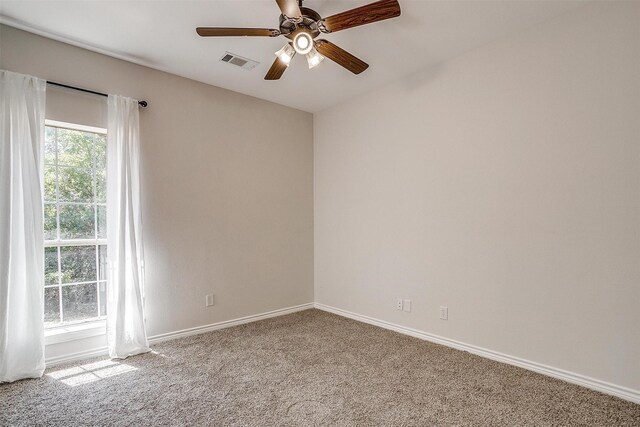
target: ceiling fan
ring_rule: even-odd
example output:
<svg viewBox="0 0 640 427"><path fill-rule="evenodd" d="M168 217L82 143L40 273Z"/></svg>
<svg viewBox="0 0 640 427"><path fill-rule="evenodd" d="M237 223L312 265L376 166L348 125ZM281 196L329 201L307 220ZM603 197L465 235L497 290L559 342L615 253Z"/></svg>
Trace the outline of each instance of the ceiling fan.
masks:
<svg viewBox="0 0 640 427"><path fill-rule="evenodd" d="M265 76L265 80L278 80L287 68L296 53L306 56L309 68L317 66L325 57L330 59L355 74L359 74L368 68L368 64L327 40L321 39L315 40L322 33L326 34L343 30L400 16L401 12L398 0L380 0L373 3L323 18L316 11L302 6L302 0L275 0L282 12L279 19L279 29L210 27L196 27L197 34L203 37L249 36L262 37L277 37L282 35L291 40L281 49L276 54L276 58L271 67Z"/></svg>

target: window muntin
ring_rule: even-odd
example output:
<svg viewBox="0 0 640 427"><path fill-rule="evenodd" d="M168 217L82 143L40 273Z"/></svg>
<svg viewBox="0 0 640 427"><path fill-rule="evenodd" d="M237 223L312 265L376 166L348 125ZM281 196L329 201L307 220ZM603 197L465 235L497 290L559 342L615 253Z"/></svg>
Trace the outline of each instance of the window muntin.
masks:
<svg viewBox="0 0 640 427"><path fill-rule="evenodd" d="M49 328L105 318L106 312L106 130L48 121L45 130L44 200L45 226L45 278L44 282L45 310L45 327Z"/></svg>

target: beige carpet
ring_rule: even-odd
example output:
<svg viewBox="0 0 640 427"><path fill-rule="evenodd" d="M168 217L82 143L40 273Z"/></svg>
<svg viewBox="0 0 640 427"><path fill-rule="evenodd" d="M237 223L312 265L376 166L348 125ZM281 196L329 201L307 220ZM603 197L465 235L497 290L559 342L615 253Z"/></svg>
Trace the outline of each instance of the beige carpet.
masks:
<svg viewBox="0 0 640 427"><path fill-rule="evenodd" d="M55 426L303 426L324 425L347 426L428 426L451 425L558 426L563 425L640 426L640 406L521 369L315 310L308 311L154 345L154 352L130 358L119 363L102 358L49 368L43 378L0 385L0 426L50 425Z"/></svg>

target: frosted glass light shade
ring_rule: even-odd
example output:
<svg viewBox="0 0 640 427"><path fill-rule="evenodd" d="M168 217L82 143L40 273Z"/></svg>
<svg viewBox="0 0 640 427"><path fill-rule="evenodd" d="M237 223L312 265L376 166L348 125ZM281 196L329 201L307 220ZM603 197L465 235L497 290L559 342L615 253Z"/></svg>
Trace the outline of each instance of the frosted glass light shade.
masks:
<svg viewBox="0 0 640 427"><path fill-rule="evenodd" d="M283 48L276 52L275 53L275 54L284 64L288 66L296 52L292 46L288 43L283 47Z"/></svg>
<svg viewBox="0 0 640 427"><path fill-rule="evenodd" d="M320 54L315 48L312 48L311 50L306 56L308 63L309 69L311 69L315 67L321 63L325 58L325 57Z"/></svg>

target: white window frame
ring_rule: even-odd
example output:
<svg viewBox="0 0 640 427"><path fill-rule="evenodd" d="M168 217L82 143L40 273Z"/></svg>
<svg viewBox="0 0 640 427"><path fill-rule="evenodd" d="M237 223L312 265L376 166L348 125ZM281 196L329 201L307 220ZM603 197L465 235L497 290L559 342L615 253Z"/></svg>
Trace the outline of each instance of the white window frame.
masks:
<svg viewBox="0 0 640 427"><path fill-rule="evenodd" d="M106 334L106 315L90 320L64 323L60 325L45 328L45 345L54 344ZM59 302L62 306L62 287L90 283L96 283L98 288L97 304L100 308L100 286L103 282L106 287L106 280L99 280L99 246L107 244L107 238L83 239L60 239L59 204L70 205L77 204L86 206L86 202L60 202L56 196L56 240L45 240L43 249L51 247L78 246L96 246L96 281L67 283L55 285L43 285L43 289L58 287L60 291ZM107 129L51 120L46 119L45 126L107 135ZM97 237L98 217L98 205L106 205L106 203L98 203L94 200L91 204L93 205L95 218L94 233ZM58 266L60 263L60 251L58 251ZM56 179L56 194L58 191L58 183ZM96 178L94 173L94 192ZM61 316L64 310L60 307Z"/></svg>

